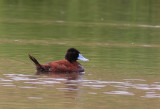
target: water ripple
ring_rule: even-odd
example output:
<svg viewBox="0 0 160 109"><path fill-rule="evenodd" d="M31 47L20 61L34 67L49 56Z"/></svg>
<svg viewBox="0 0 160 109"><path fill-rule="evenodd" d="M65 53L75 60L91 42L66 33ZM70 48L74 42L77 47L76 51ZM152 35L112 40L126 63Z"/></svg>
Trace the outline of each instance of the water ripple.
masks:
<svg viewBox="0 0 160 109"><path fill-rule="evenodd" d="M146 92L146 95L145 96L141 96L141 97L148 98L160 98L160 94L156 94L155 92Z"/></svg>
<svg viewBox="0 0 160 109"><path fill-rule="evenodd" d="M83 87L88 90L88 94L94 95L95 94L101 93L111 95L138 95L139 97L148 98L160 98L160 82L158 81L153 82L149 84L148 85L148 81L143 79L134 79L136 78L130 79L124 79L121 81L109 81L91 80L84 79L72 80L68 80L65 78L54 78L45 76L45 77L40 76L36 76L19 74L4 74L5 78L0 78L0 86L9 87L14 87L28 89L45 89L42 87L49 87L64 91L68 90L72 90L77 91L81 89L77 88L80 86ZM21 82L21 85L19 85L19 82ZM99 92L94 92L97 91Z"/></svg>
<svg viewBox="0 0 160 109"><path fill-rule="evenodd" d="M121 95L136 95L134 93L125 91L112 91L108 92L104 92L104 94L108 94Z"/></svg>

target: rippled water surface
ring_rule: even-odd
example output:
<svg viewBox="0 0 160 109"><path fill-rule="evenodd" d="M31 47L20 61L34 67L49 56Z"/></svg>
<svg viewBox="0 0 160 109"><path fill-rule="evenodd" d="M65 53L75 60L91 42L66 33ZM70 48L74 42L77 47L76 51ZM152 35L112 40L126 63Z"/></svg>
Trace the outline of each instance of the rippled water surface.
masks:
<svg viewBox="0 0 160 109"><path fill-rule="evenodd" d="M153 109L159 109L160 105L160 50L160 13L160 8L159 7L160 1L156 0L129 0L111 0L113 1L105 0L23 0L0 0L0 109L83 109ZM64 59L65 51L71 47L76 47L84 56L90 60L89 62L83 62L79 61L85 68L85 75L71 74L62 74L49 76L45 75L35 75L35 65L28 59L28 54L35 56L40 63L46 63L51 61Z"/></svg>

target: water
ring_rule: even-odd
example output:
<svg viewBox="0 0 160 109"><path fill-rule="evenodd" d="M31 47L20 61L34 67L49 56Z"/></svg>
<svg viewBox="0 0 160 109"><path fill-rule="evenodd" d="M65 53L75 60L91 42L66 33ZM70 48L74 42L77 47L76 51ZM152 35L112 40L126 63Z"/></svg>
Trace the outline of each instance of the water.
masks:
<svg viewBox="0 0 160 109"><path fill-rule="evenodd" d="M152 108L159 109L160 89L160 63L159 65L160 44L159 32L160 26L159 21L160 1L156 0L129 0L114 0L110 1L102 0L73 0L26 0L0 0L0 73L0 109L15 109L19 108L24 109L52 109L50 108L61 109L67 108L72 109L95 109L99 108L104 109L150 109ZM35 75L35 67L28 57L28 53L34 56L42 63L46 63L55 60L64 59L64 54L69 47L76 47L83 55L91 61L87 62L78 61L85 67L85 74L83 75L72 74L62 75L55 75L51 77L45 76L39 76Z"/></svg>

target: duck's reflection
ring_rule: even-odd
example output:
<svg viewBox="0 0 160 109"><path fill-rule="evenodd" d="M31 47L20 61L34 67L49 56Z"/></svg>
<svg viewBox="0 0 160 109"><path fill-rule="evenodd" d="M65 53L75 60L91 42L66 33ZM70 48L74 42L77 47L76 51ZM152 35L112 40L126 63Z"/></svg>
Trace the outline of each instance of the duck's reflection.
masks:
<svg viewBox="0 0 160 109"><path fill-rule="evenodd" d="M83 74L77 73L66 73L64 74L56 74L50 75L54 78L61 78L66 79L66 80L62 89L65 93L65 97L64 95L65 98L70 98L72 101L72 99L77 100L79 100L79 96L77 96L81 93L79 93L80 91L80 87L78 86L80 86Z"/></svg>
<svg viewBox="0 0 160 109"><path fill-rule="evenodd" d="M60 73L62 74L54 73L56 74L52 74L51 77L56 78L61 78L69 80L79 80L80 78L83 74L81 73Z"/></svg>

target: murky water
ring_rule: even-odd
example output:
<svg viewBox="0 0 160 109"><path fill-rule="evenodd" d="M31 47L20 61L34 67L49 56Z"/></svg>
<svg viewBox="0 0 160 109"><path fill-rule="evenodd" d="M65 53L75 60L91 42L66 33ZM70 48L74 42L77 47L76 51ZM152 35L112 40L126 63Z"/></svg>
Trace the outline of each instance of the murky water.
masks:
<svg viewBox="0 0 160 109"><path fill-rule="evenodd" d="M0 0L0 109L53 109L51 108L58 109L99 109L144 109L159 109L160 91L160 36L160 19L159 21L160 1L156 0L129 0L114 0L110 1L102 0L73 0L5 0ZM65 74L49 76L39 76L35 75L35 65L28 59L28 54L31 54L37 58L41 64L56 60L64 59L64 54L69 47L74 47L80 50L83 55L91 61L87 62L78 61L85 67L85 75L71 74Z"/></svg>
<svg viewBox="0 0 160 109"><path fill-rule="evenodd" d="M1 97L2 97L1 101L3 105L0 106L4 108L6 107L9 108L9 106L15 108L20 105L28 108L46 108L44 107L50 108L54 107L55 108L65 108L65 106L71 106L68 108L88 108L94 106L93 108L101 107L103 108L110 107L108 108L117 107L113 104L117 104L122 107L127 108L131 105L135 105L139 107L151 107L150 104L143 104L147 102L156 103L152 105L158 105L159 100L160 96L160 82L158 81L148 83L148 80L142 79L123 79L120 81L110 81L94 80L90 80L80 76L76 79L70 79L71 75L67 75L66 78L61 78L60 76L57 78L45 76L39 76L19 74L5 74L0 77ZM38 104L42 102L44 104ZM120 104L124 102L126 104ZM133 104L138 103L139 104Z"/></svg>

